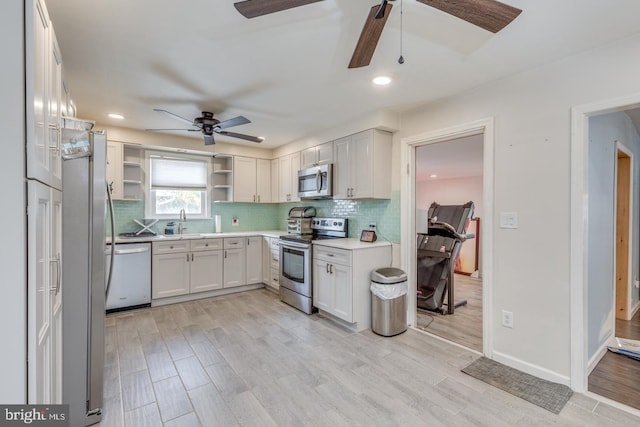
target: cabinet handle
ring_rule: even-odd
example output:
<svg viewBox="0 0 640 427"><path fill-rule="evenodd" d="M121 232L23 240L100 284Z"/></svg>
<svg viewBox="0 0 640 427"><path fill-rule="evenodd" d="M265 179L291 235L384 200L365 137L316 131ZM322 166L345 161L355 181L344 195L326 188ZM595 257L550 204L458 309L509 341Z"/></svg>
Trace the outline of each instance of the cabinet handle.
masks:
<svg viewBox="0 0 640 427"><path fill-rule="evenodd" d="M210 245L207 243L205 243L205 247L208 247Z"/></svg>
<svg viewBox="0 0 640 427"><path fill-rule="evenodd" d="M256 200L256 195L253 195L253 201L255 204Z"/></svg>
<svg viewBox="0 0 640 427"><path fill-rule="evenodd" d="M258 203L260 203L261 202L260 195L258 195Z"/></svg>
<svg viewBox="0 0 640 427"><path fill-rule="evenodd" d="M329 274L329 265L327 262L326 267L326 273Z"/></svg>
<svg viewBox="0 0 640 427"><path fill-rule="evenodd" d="M192 252L191 257L191 261L194 261L194 255Z"/></svg>
<svg viewBox="0 0 640 427"><path fill-rule="evenodd" d="M328 253L327 256L332 257L336 256L335 255L331 253Z"/></svg>
<svg viewBox="0 0 640 427"><path fill-rule="evenodd" d="M280 261L276 258L272 258L272 260L278 262L276 261Z"/></svg>
<svg viewBox="0 0 640 427"><path fill-rule="evenodd" d="M189 262L189 252L188 254L187 252L186 257L187 262Z"/></svg>
<svg viewBox="0 0 640 427"><path fill-rule="evenodd" d="M330 274L333 274L333 266L331 263L330 268Z"/></svg>
<svg viewBox="0 0 640 427"><path fill-rule="evenodd" d="M172 245L171 244L170 249L173 249L175 247Z"/></svg>
<svg viewBox="0 0 640 427"><path fill-rule="evenodd" d="M227 251L225 250L224 258L226 259L227 257Z"/></svg>

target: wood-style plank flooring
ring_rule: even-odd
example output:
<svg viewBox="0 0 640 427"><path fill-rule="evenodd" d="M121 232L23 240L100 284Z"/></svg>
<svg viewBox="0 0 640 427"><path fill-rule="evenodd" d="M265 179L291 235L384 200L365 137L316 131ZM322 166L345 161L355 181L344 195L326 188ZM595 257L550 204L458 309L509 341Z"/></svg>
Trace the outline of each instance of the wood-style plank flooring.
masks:
<svg viewBox="0 0 640 427"><path fill-rule="evenodd" d="M443 315L431 312L418 310L417 315L417 327L433 334L477 351L483 352L482 323L482 280L465 275L455 274L455 298L456 302L467 299L467 305L456 308L453 315Z"/></svg>
<svg viewBox="0 0 640 427"><path fill-rule="evenodd" d="M590 375L588 381L588 389L592 392L640 410L640 361L607 351ZM640 311L629 321L616 319L616 337L640 340Z"/></svg>
<svg viewBox="0 0 640 427"><path fill-rule="evenodd" d="M602 425L639 425L639 418L581 395L574 395L560 414L556 415L464 374L459 370L479 356L414 329L395 337L384 338L367 331L352 334L319 315L308 316L280 302L273 293L264 289L226 296L108 316L106 326L105 397L102 426L428 426Z"/></svg>

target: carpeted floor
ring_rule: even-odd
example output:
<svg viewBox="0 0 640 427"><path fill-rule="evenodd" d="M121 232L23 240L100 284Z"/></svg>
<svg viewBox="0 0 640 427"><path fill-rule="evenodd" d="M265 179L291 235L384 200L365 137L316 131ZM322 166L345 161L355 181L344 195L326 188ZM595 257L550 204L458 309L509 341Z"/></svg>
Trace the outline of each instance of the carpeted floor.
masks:
<svg viewBox="0 0 640 427"><path fill-rule="evenodd" d="M573 393L569 387L539 378L512 368L489 359L482 357L461 370L463 372L496 387L539 406L558 415L562 409L571 397Z"/></svg>

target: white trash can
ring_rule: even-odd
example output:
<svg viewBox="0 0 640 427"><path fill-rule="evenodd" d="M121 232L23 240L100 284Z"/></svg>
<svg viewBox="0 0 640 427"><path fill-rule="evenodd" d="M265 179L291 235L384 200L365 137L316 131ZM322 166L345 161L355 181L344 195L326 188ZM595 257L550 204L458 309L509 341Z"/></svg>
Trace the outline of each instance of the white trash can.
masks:
<svg viewBox="0 0 640 427"><path fill-rule="evenodd" d="M406 303L408 288L407 275L402 269L387 267L372 271L370 289L372 294L371 299L371 328L374 333L384 336L395 336L407 330Z"/></svg>

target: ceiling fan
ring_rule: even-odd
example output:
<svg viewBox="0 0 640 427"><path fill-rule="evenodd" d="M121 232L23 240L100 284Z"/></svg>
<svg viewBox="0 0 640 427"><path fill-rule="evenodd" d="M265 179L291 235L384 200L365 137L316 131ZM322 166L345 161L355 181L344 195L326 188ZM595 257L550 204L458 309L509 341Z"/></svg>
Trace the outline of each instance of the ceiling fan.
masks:
<svg viewBox="0 0 640 427"><path fill-rule="evenodd" d="M514 7L495 0L416 0L422 3L459 18L491 32L496 33L513 21L522 11ZM379 5L374 5L370 10L350 62L348 68L357 68L369 65L380 37L392 8L391 0L382 0ZM234 7L246 18L253 18L317 2L323 0L246 0L234 3Z"/></svg>
<svg viewBox="0 0 640 427"><path fill-rule="evenodd" d="M224 129L250 123L252 122L243 116L238 116L229 120L221 121L214 118L214 113L203 111L201 117L197 117L192 121L189 120L163 109L154 109L154 111L160 112L194 127L193 128L181 129L146 129L146 131L168 131L183 130L192 132L199 131L204 135L204 141L205 145L211 145L215 144L213 133L241 139L257 143L261 143L265 138L258 137L232 132L225 131Z"/></svg>

